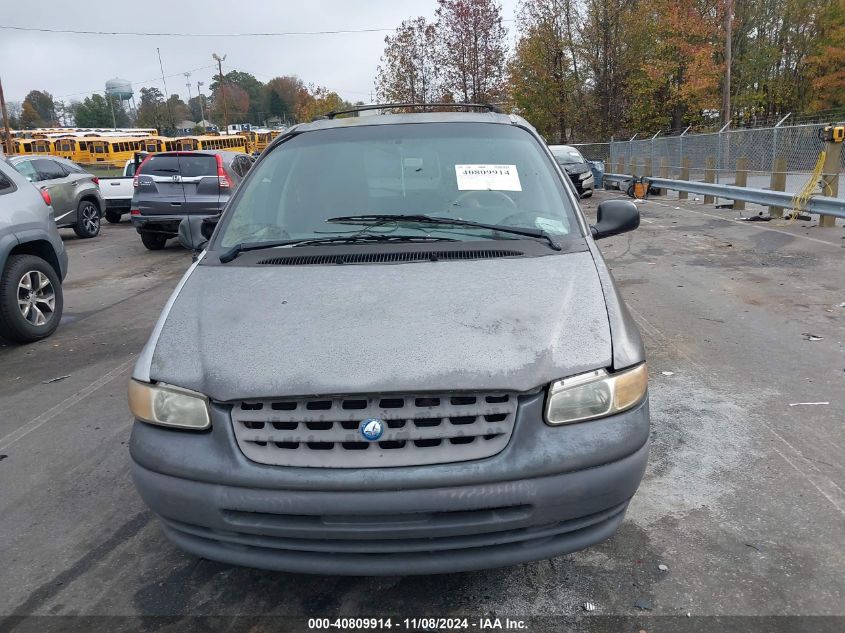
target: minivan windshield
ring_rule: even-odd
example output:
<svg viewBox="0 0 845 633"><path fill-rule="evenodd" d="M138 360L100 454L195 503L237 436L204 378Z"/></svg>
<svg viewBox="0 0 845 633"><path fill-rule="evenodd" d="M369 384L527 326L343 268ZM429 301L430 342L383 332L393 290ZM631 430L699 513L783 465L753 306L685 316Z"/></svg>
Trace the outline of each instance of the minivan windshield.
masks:
<svg viewBox="0 0 845 633"><path fill-rule="evenodd" d="M324 129L296 135L272 150L255 168L224 217L218 244L225 248L246 242L306 239L354 234L420 236L429 235L460 240L519 239L519 236L483 228L401 221L373 222L328 221L339 216L376 215L423 215L540 230L559 237L579 232L573 210L560 179L538 141L530 133L516 126L482 123L442 123L365 125Z"/></svg>

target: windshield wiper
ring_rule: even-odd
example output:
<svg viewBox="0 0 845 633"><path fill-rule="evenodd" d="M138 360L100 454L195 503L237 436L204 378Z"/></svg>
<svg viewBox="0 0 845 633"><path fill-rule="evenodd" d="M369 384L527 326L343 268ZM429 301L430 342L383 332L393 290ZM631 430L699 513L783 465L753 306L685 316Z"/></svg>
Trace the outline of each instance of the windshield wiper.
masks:
<svg viewBox="0 0 845 633"><path fill-rule="evenodd" d="M253 242L243 242L235 245L220 255L219 259L220 263L227 263L235 259L243 252L273 248L281 246L304 246L335 243L346 244L366 242L383 243L409 242L458 241L454 239L445 237L413 235L399 235L365 234L360 233L350 235L319 238L309 238Z"/></svg>
<svg viewBox="0 0 845 633"><path fill-rule="evenodd" d="M327 222L350 224L366 224L379 225L392 222L408 222L425 224L461 226L479 228L525 236L546 241L552 249L559 251L563 248L550 234L541 229L525 228L483 223L468 220L447 218L422 214L367 214L352 216L340 216L327 219Z"/></svg>

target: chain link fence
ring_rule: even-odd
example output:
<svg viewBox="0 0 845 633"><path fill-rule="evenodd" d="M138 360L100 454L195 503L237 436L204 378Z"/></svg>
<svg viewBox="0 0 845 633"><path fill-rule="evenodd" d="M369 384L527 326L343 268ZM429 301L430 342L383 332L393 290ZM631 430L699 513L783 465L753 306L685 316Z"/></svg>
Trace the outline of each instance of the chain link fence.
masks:
<svg viewBox="0 0 845 633"><path fill-rule="evenodd" d="M705 181L705 169L713 169L715 183L733 184L739 158L747 160L747 187L764 189L771 187L773 172L785 175L784 191L798 193L808 181L824 146L818 135L821 124L800 125L731 130L707 133L664 135L603 143L575 144L588 160L603 160L607 173L619 173ZM839 197L845 197L845 182L840 175ZM845 151L840 158L840 173L845 172ZM685 165L689 171L687 177Z"/></svg>

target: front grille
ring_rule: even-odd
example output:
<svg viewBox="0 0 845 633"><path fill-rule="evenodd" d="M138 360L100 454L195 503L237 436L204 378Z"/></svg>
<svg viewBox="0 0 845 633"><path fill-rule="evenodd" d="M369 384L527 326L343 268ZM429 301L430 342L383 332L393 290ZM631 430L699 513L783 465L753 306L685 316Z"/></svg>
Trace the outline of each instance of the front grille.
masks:
<svg viewBox="0 0 845 633"><path fill-rule="evenodd" d="M235 402L232 407L232 420L237 443L247 458L258 463L283 466L343 468L408 466L456 462L485 458L497 454L507 445L513 430L517 407L517 395L512 393L454 393L450 394L370 395L252 400ZM378 441L367 441L359 431L360 422L368 418L378 418L385 423L384 433Z"/></svg>

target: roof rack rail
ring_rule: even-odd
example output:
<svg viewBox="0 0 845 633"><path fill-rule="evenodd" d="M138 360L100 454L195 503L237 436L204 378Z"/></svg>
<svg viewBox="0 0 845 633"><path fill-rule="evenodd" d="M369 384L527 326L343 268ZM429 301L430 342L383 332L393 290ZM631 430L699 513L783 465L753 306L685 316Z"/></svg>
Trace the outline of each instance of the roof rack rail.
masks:
<svg viewBox="0 0 845 633"><path fill-rule="evenodd" d="M495 105L482 103L389 103L385 104L372 104L356 106L348 109L338 110L329 112L314 120L325 119L332 119L341 114L349 114L364 111L406 108L420 109L421 108L465 108L478 109L500 114L503 113L501 109Z"/></svg>

